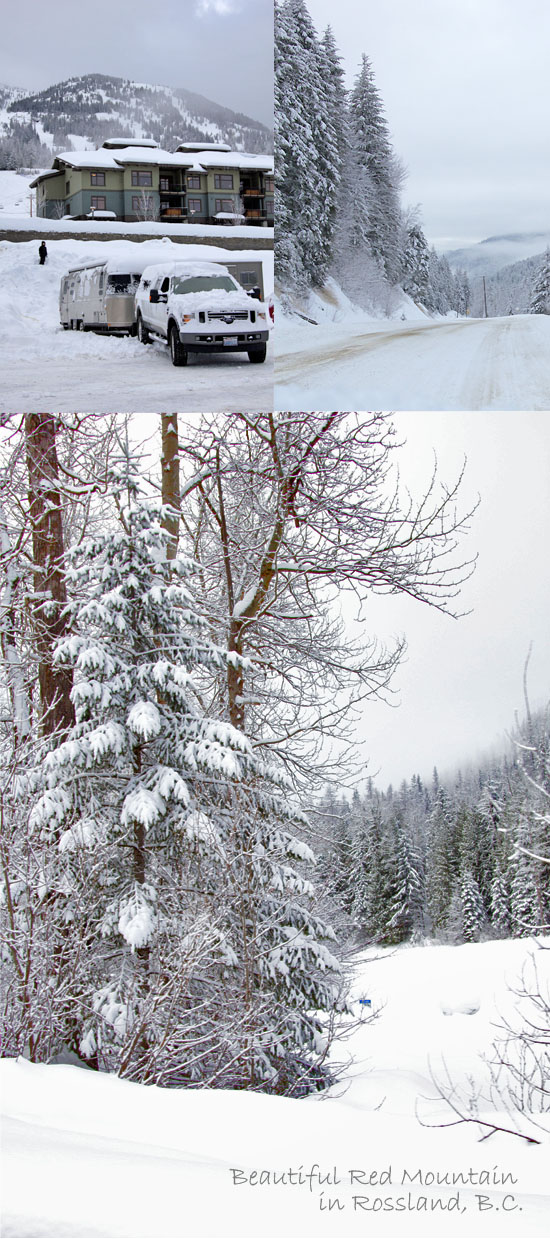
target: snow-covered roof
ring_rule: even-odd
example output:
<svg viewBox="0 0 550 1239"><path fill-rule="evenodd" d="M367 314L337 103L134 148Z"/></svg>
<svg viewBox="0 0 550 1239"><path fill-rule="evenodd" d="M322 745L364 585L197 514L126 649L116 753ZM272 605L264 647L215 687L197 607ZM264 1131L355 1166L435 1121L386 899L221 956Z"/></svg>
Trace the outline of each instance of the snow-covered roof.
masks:
<svg viewBox="0 0 550 1239"><path fill-rule="evenodd" d="M71 266L66 274L68 275L80 271L101 268L108 274L119 274L131 272L138 275L143 269L146 264L147 260L141 260L139 256L131 257L122 257L106 259L100 259L92 260Z"/></svg>
<svg viewBox="0 0 550 1239"><path fill-rule="evenodd" d="M115 137L104 141L102 146L107 149L121 149L130 145L133 147L156 148L159 144L153 140L139 139L132 138L130 142L127 138L116 139Z"/></svg>
<svg viewBox="0 0 550 1239"><path fill-rule="evenodd" d="M219 142L206 143L194 142L182 142L176 149L177 152L200 151L209 151L214 150L230 152L231 148L227 144Z"/></svg>
<svg viewBox="0 0 550 1239"><path fill-rule="evenodd" d="M127 164L174 167L183 167L191 171L204 172L211 168L273 171L273 157L266 155L258 155L221 149L218 145L213 149L197 144L196 150L168 152L157 146L141 144L137 141L122 148L108 149L106 144L96 150L69 151L60 153L55 157L52 171L41 174L32 185L49 176L55 175L65 166L77 169L119 169Z"/></svg>
<svg viewBox="0 0 550 1239"><path fill-rule="evenodd" d="M29 183L29 187L32 188L36 186L40 182L48 178L54 177L60 175L61 169L57 168L50 171L41 172L34 180Z"/></svg>
<svg viewBox="0 0 550 1239"><path fill-rule="evenodd" d="M87 214L87 218L94 219L117 219L116 212L105 210L94 208Z"/></svg>

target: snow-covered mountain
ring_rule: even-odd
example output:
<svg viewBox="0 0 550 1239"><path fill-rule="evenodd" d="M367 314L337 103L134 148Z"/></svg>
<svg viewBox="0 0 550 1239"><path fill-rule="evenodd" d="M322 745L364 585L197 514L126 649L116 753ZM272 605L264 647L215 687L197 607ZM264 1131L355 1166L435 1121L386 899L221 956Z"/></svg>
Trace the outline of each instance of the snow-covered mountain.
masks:
<svg viewBox="0 0 550 1239"><path fill-rule="evenodd" d="M550 226L545 232L529 232L492 236L474 245L448 252L446 256L453 269L466 270L470 277L492 276L501 269L526 259L541 254L550 242Z"/></svg>
<svg viewBox="0 0 550 1239"><path fill-rule="evenodd" d="M234 149L263 153L273 148L271 131L259 122L185 89L137 82L122 78L93 74L69 79L34 94L0 86L0 167L10 167L47 165L56 150L95 147L108 137L130 137L156 140L164 149L172 149L181 141L213 142L224 141Z"/></svg>

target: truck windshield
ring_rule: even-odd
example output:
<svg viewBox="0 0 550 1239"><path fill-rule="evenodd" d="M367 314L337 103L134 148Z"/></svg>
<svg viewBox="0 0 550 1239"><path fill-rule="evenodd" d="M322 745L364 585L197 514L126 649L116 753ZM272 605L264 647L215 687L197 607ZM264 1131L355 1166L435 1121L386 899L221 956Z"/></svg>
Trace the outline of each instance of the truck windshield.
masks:
<svg viewBox="0 0 550 1239"><path fill-rule="evenodd" d="M211 291L212 290L232 292L238 289L238 286L229 275L208 275L206 276L180 277L174 277L172 292L178 295Z"/></svg>
<svg viewBox="0 0 550 1239"><path fill-rule="evenodd" d="M135 292L140 281L140 274L135 274L114 273L108 275L107 282L107 289L109 293L120 294L131 294Z"/></svg>

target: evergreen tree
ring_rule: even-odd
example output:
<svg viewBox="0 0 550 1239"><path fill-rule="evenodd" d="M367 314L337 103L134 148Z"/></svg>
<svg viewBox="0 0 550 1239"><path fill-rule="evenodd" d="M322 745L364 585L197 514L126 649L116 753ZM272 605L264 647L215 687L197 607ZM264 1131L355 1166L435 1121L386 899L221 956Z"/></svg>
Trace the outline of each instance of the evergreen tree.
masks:
<svg viewBox="0 0 550 1239"><path fill-rule="evenodd" d="M277 202L276 200L278 271L297 286L305 281L309 284L322 284L326 276L330 258L336 196L339 181L341 157L334 108L338 98L337 71L334 45L330 38L320 46L304 0L285 0L276 10L276 157L278 172Z"/></svg>
<svg viewBox="0 0 550 1239"><path fill-rule="evenodd" d="M312 889L300 868L313 860L310 850L291 831L301 818L282 776L255 756L251 742L226 720L209 716L200 702L206 678L224 670L226 658L214 645L193 600L190 562L173 556L173 540L149 502L142 500L127 456L113 482L119 510L120 527L80 542L70 574L74 597L71 634L57 647L57 662L74 670L75 727L47 755L37 776L41 791L30 816L30 829L44 857L25 896L52 942L59 976L72 951L82 958L78 984L66 1009L64 1036L94 1063L134 1078L181 1083L203 1080L230 1085L246 1083L285 1092L314 1073L321 1026L316 1011L333 1009L337 994L338 964L326 944L334 936L310 910ZM40 915L46 892L49 921Z"/></svg>
<svg viewBox="0 0 550 1239"><path fill-rule="evenodd" d="M367 57L363 54L361 67L350 96L349 107L354 167L367 171L373 190L369 210L368 237L372 255L382 262L389 280L395 283L400 277L402 266L400 216L398 189L399 175L380 96L375 84L372 67Z"/></svg>
<svg viewBox="0 0 550 1239"><path fill-rule="evenodd" d="M478 884L470 870L466 869L462 875L461 886L462 928L464 941L478 941L480 937L486 921L485 911Z"/></svg>
<svg viewBox="0 0 550 1239"><path fill-rule="evenodd" d="M396 824L397 846L397 890L389 926L399 933L401 939L421 940L426 934L426 905L423 866L419 852L404 820L400 819Z"/></svg>
<svg viewBox="0 0 550 1239"><path fill-rule="evenodd" d="M532 314L550 314L550 247L547 247L542 264L532 289L531 299L529 305L528 312Z"/></svg>
<svg viewBox="0 0 550 1239"><path fill-rule="evenodd" d="M428 295L429 275L429 248L422 230L419 225L415 224L408 230L406 247L404 259L403 288L413 299L425 304Z"/></svg>
<svg viewBox="0 0 550 1239"><path fill-rule="evenodd" d="M510 896L500 863L497 859L495 864L491 892L491 923L494 931L501 937L506 937L510 935L512 926L510 910Z"/></svg>

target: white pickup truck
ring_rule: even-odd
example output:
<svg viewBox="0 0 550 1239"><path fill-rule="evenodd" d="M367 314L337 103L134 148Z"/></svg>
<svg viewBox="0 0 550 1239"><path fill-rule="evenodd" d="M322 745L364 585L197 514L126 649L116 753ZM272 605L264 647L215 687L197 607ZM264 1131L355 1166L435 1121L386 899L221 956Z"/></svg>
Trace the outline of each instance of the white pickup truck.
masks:
<svg viewBox="0 0 550 1239"><path fill-rule="evenodd" d="M146 345L155 337L168 343L173 365L187 365L189 352L246 352L251 362L260 363L265 360L269 329L269 314L265 304L245 292L224 266L212 262L172 261L166 264L150 266L144 269L135 299L137 338Z"/></svg>

